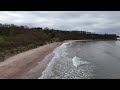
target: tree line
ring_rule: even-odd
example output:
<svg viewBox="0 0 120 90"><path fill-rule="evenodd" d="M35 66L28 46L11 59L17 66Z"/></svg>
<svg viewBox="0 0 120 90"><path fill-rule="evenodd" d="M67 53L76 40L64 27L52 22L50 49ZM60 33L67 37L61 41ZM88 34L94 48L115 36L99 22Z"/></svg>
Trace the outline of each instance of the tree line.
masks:
<svg viewBox="0 0 120 90"><path fill-rule="evenodd" d="M53 42L58 42L66 40L82 40L86 39L93 40L116 40L118 36L115 34L98 34L90 32L82 31L67 31L51 29L48 28L36 27L20 26L12 24L0 24L0 58L6 56L7 53L8 57L12 52L12 54L14 53L18 53L22 51L25 51L29 49L34 48L38 46L40 46L50 42L50 43Z"/></svg>
<svg viewBox="0 0 120 90"><path fill-rule="evenodd" d="M46 38L44 40L46 41L47 38L47 41L51 40L55 38L59 38L60 41L66 40L70 40L77 39L77 40L86 39L101 40L115 40L119 37L115 34L98 34L90 32L82 31L66 31L51 29L47 28L47 27L43 29L42 27L35 27L31 28L27 26L19 26L12 24L0 24L0 35L9 36L13 37L14 36L24 34L24 35L28 34L26 35L32 34L32 36L36 36L37 37L41 40L42 38Z"/></svg>

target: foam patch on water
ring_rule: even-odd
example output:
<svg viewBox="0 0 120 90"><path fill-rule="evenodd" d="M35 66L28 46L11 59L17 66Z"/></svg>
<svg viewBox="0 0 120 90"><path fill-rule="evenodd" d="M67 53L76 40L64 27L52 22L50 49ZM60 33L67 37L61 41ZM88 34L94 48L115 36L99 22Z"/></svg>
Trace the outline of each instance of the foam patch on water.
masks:
<svg viewBox="0 0 120 90"><path fill-rule="evenodd" d="M75 56L72 60L73 61L73 65L76 67L77 67L83 64L91 64L89 62L85 61L81 61L81 58L79 58Z"/></svg>
<svg viewBox="0 0 120 90"><path fill-rule="evenodd" d="M70 45L70 43L63 43L60 47L56 48L53 53L55 53L54 57L53 58L49 64L48 65L46 69L42 72L42 76L38 78L41 79L86 79L93 78L93 73L92 75L93 69L93 64L92 66L89 62L85 61L82 61L81 58L75 56L72 58L66 56L70 53L67 52L68 48L68 45Z"/></svg>

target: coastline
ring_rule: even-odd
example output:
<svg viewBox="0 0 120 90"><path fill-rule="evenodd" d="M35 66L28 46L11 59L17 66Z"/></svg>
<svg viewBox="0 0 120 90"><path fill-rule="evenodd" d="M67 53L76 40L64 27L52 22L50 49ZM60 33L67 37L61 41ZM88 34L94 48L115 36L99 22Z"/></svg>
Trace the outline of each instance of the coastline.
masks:
<svg viewBox="0 0 120 90"><path fill-rule="evenodd" d="M37 48L26 51L27 52L20 53L16 55L9 58L2 62L0 62L0 79L37 79L41 76L43 71L44 71L48 64L52 59L54 56L53 50L55 49L63 43L71 41L92 41L90 40L66 40L62 42L56 42L49 44L44 45Z"/></svg>

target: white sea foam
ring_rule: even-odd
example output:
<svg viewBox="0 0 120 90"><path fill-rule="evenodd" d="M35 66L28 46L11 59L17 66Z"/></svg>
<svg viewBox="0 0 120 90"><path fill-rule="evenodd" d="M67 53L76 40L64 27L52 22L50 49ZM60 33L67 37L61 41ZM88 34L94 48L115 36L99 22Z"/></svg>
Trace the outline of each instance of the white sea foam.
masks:
<svg viewBox="0 0 120 90"><path fill-rule="evenodd" d="M69 43L64 43L59 47L55 49L53 53L55 53L54 57L53 58L50 63L49 63L47 67L43 72L41 77L38 78L41 79L83 79L92 78L93 76L92 71L93 73L93 68L92 70L93 66L90 63L86 61L82 61L81 58L76 57L76 56L72 58L71 58L66 55L69 55L68 51L67 53L68 49L68 45L72 44L68 42Z"/></svg>
<svg viewBox="0 0 120 90"><path fill-rule="evenodd" d="M88 64L90 63L86 61L82 61L81 58L79 58L75 56L72 60L73 61L73 65L76 67L77 67L83 64Z"/></svg>

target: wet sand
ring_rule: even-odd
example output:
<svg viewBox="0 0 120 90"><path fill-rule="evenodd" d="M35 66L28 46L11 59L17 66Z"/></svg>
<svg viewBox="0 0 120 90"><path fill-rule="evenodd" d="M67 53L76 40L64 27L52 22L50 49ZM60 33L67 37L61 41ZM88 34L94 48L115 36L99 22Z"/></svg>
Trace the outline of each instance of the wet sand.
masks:
<svg viewBox="0 0 120 90"><path fill-rule="evenodd" d="M53 43L38 47L39 48L32 49L28 51L21 53L7 59L3 62L0 62L0 79L36 79L42 75L42 71L46 68L47 65L50 61L54 55L52 52L52 51L62 43L59 42L57 43Z"/></svg>

